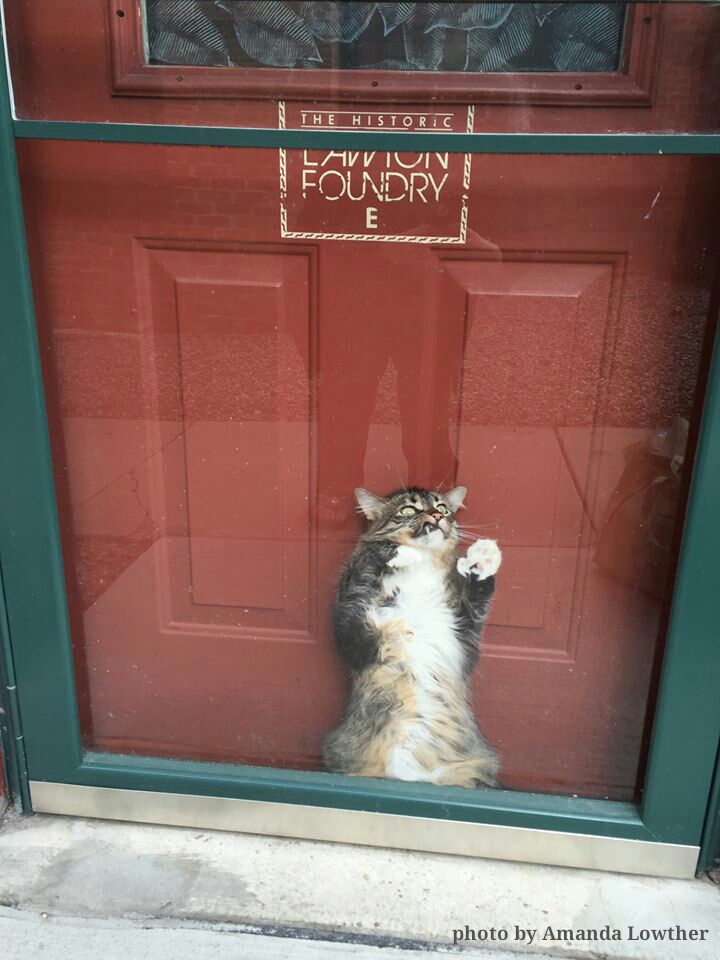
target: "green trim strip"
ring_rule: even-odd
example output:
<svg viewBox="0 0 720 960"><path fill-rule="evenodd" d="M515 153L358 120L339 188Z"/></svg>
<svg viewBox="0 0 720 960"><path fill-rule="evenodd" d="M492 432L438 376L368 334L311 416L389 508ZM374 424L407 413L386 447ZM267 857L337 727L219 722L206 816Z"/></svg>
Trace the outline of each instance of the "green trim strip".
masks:
<svg viewBox="0 0 720 960"><path fill-rule="evenodd" d="M607 801L496 790L473 790L300 771L103 754L87 754L82 765L66 782L95 786L235 798L424 817L646 840L655 839L644 826L634 805Z"/></svg>
<svg viewBox="0 0 720 960"><path fill-rule="evenodd" d="M720 134L607 134L443 133L360 131L293 130L86 122L27 120L14 120L15 137L20 138L199 146L268 148L404 150L515 154L720 155Z"/></svg>
<svg viewBox="0 0 720 960"><path fill-rule="evenodd" d="M720 749L719 747L712 787L709 801L706 821L704 829L698 866L698 872L701 873L720 866Z"/></svg>
<svg viewBox="0 0 720 960"><path fill-rule="evenodd" d="M0 721L0 742L4 756L9 792L13 802L21 807L24 812L32 812L29 788L25 749L19 706L16 676L10 639L2 574L0 568L0 705L3 709L3 715Z"/></svg>
<svg viewBox="0 0 720 960"><path fill-rule="evenodd" d="M657 710L655 717L642 811L643 822L664 842L700 843L711 786L720 730L720 644L717 637L720 620L719 562L720 522L720 344L717 337L710 368L677 573ZM691 833L689 824L698 825Z"/></svg>
<svg viewBox="0 0 720 960"><path fill-rule="evenodd" d="M18 721L21 716L24 727L14 733L24 737L30 779L41 769L46 775L59 777L78 766L82 759L65 591L65 586L43 386L6 71L0 69L0 302L2 306L2 325L0 329L0 410L4 411L2 451L3 467L0 471L0 554L13 662L17 677Z"/></svg>

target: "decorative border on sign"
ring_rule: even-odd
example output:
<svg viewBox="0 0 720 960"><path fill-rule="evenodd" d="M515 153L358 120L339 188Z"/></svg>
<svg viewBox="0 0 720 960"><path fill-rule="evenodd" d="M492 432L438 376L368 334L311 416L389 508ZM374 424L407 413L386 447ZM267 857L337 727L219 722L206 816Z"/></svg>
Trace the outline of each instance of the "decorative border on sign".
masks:
<svg viewBox="0 0 720 960"><path fill-rule="evenodd" d="M465 244L467 236L469 192L471 174L472 154L468 153L464 154L463 176L463 192L461 202L459 235L451 237L438 236L422 237L402 235L383 235L294 231L288 230L287 195L287 161L286 148L279 148L280 196L280 225L282 238L313 240L326 239L340 240L434 244ZM282 130L286 129L286 116L285 101L278 101L278 127ZM466 133L473 133L475 106L467 105Z"/></svg>

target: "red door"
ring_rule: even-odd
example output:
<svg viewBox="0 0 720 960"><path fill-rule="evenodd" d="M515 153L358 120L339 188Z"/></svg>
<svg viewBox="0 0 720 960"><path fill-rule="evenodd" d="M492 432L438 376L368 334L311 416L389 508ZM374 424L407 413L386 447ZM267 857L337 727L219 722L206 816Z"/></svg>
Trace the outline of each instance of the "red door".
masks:
<svg viewBox="0 0 720 960"><path fill-rule="evenodd" d="M337 575L361 528L350 499L356 485L384 493L404 483L469 486L467 529L498 539L505 557L473 689L477 717L502 759L501 779L510 787L630 799L635 791L667 590L596 563L597 544L607 535L606 509L634 448L680 417L691 419L713 279L715 204L707 161L692 158L475 156L467 196L467 232L463 243L282 238L279 223L280 157L270 150L26 142L20 154L55 458L85 738L93 749L278 766L319 767L321 737L337 722L345 695L344 673L334 649L328 616ZM35 0L15 15L14 54L25 86L20 108L95 119L131 119L223 122L232 108L247 123L276 124L274 103L111 100L105 75L105 26L98 21L68 89L50 91L53 50ZM655 102L632 106L484 106L474 128L515 129L520 121L577 130L672 123L681 89L685 111L700 110L690 92L702 79L702 64L688 56L704 30L706 12L692 7L667 14ZM328 210L328 232L355 232L343 203ZM28 35L48 54L30 77ZM408 205L407 233L419 237L427 225ZM62 28L75 43L81 24L68 12Z"/></svg>

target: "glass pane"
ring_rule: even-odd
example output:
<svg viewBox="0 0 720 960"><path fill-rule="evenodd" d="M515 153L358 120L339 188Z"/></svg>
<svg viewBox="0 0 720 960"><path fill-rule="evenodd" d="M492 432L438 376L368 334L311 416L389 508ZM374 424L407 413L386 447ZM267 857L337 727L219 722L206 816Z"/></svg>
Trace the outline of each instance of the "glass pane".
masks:
<svg viewBox="0 0 720 960"><path fill-rule="evenodd" d="M333 126L343 126L341 112L351 110L381 115L384 129L401 129L400 118L408 110L426 118L424 129L433 129L433 115L474 106L472 132L577 133L713 132L720 130L720 6L712 2L544 3L323 3L270 0L115 0L106 4L49 4L44 0L6 4L7 38L17 117L38 119L278 129L280 104L292 104L295 113L319 109L333 115Z"/></svg>
<svg viewBox="0 0 720 960"><path fill-rule="evenodd" d="M464 3L277 2L273 0L251 3L235 0L145 0L148 59L149 63L204 66L256 66L313 69L363 69L401 71L528 72L534 71L607 72L618 69L626 3Z"/></svg>
<svg viewBox="0 0 720 960"><path fill-rule="evenodd" d="M25 141L19 147L60 506L84 742L94 750L358 773L460 785L491 781L496 757L500 782L509 788L630 800L640 782L689 468L687 438L694 424L717 265L717 160L679 157L475 156L299 151L243 150ZM478 662L473 651L485 620Z"/></svg>

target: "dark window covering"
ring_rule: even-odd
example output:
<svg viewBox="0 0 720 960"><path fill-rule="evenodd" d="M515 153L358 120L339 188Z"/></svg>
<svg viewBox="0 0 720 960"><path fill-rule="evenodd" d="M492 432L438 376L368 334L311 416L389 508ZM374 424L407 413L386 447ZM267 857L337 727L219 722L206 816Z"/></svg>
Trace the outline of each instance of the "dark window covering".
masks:
<svg viewBox="0 0 720 960"><path fill-rule="evenodd" d="M232 67L243 66L319 69L329 68L420 71L492 72L611 72L619 68L626 3L589 3L529 2L510 3L344 2L296 2L277 0L145 0L149 62L155 64Z"/></svg>

